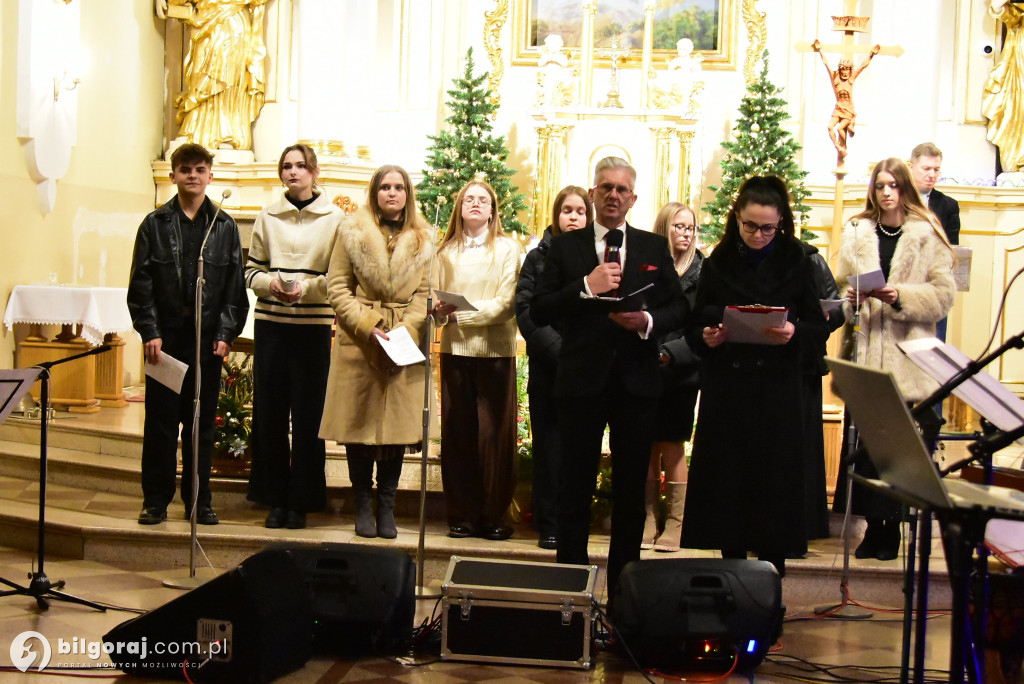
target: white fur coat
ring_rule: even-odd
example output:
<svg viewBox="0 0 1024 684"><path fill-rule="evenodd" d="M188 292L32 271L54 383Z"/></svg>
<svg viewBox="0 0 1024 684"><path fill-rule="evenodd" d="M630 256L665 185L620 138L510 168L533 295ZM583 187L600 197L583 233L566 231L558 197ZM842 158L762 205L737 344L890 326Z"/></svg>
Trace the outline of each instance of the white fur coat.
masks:
<svg viewBox="0 0 1024 684"><path fill-rule="evenodd" d="M906 400L918 401L929 395L938 386L896 347L900 341L935 336L935 323L946 317L952 305L956 287L953 276L953 254L944 235L926 221L910 216L905 223L892 260L887 284L898 291L900 310L875 298L868 298L860 306L860 333L857 338L857 363L891 372ZM856 274L880 269L878 241L874 221L861 217L855 226L852 219L844 228L836 277L841 292L844 296L850 280ZM853 321L852 304L846 303L845 308L848 321Z"/></svg>

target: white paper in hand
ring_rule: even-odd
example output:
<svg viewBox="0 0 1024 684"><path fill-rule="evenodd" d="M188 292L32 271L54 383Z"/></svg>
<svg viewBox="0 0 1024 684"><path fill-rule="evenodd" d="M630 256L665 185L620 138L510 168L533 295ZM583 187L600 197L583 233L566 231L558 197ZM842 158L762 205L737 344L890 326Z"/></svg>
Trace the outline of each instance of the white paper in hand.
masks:
<svg viewBox="0 0 1024 684"><path fill-rule="evenodd" d="M375 336L378 342L396 365L403 366L415 364L426 360L423 354L413 341L407 329L403 326L392 330L387 333L389 339L385 340L379 336Z"/></svg>
<svg viewBox="0 0 1024 684"><path fill-rule="evenodd" d="M434 293L437 300L448 305L454 305L457 311L477 311L478 309L461 294L441 291L442 290L435 290Z"/></svg>
<svg viewBox="0 0 1024 684"><path fill-rule="evenodd" d="M180 393L184 377L188 368L188 365L166 353L161 352L159 363L153 364L146 360L145 367L145 374L164 385L176 393Z"/></svg>
<svg viewBox="0 0 1024 684"><path fill-rule="evenodd" d="M880 269L877 269L868 273L856 274L849 277L849 285L854 289L863 292L868 292L886 287L886 283L884 275Z"/></svg>

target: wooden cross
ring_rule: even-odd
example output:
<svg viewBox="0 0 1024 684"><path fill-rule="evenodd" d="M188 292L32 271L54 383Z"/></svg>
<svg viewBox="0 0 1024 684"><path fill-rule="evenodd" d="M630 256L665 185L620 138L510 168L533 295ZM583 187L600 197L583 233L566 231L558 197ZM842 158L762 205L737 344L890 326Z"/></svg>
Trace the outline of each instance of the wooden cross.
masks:
<svg viewBox="0 0 1024 684"><path fill-rule="evenodd" d="M876 54L899 57L905 51L899 46L875 46L854 43L856 33L866 33L869 17L856 16L858 0L844 0L844 16L833 16L833 30L842 32L842 43L832 44L799 42L794 45L798 52L818 51L831 77L837 100L836 108L829 124L829 133L837 149L836 186L833 207L833 220L832 243L834 250L838 250L842 229L842 202L844 187L847 135L853 135L855 116L852 99L853 82ZM833 71L825 57L826 52L839 54L840 62ZM868 55L859 66L852 65L855 55Z"/></svg>

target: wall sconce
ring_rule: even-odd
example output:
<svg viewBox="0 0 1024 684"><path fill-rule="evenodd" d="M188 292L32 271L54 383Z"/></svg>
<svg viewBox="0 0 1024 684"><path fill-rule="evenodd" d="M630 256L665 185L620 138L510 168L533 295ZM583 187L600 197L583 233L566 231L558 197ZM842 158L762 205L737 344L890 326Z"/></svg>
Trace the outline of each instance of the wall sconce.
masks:
<svg viewBox="0 0 1024 684"><path fill-rule="evenodd" d="M55 209L57 181L67 173L77 134L77 85L81 82L77 72L82 62L80 54L80 3L66 0L18 0L18 39L16 133L22 145L28 172L37 185L37 201L41 212L45 214Z"/></svg>
<svg viewBox="0 0 1024 684"><path fill-rule="evenodd" d="M53 96L54 102L59 102L59 95L62 90L70 92L76 89L80 82L80 78L76 77L69 77L67 68L61 77L53 77Z"/></svg>

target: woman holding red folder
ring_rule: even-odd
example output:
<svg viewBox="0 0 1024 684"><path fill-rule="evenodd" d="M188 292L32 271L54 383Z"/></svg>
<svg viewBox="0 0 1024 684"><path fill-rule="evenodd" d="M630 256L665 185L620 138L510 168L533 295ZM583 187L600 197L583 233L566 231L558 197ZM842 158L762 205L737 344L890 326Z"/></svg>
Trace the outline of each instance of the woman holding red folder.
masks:
<svg viewBox="0 0 1024 684"><path fill-rule="evenodd" d="M801 376L801 356L807 348L818 349L829 334L816 291L812 264L797 238L787 187L776 177L752 177L742 185L728 217L723 238L702 265L693 318L687 330L687 342L701 358L702 390L690 470L682 537L683 547L721 549L723 557L745 558L749 551L774 564L781 575L785 575L785 557L806 554L806 531L803 474L806 445L803 416L805 396ZM722 325L725 307L749 307L754 304L787 309L785 323L762 328L757 343L731 341L729 325Z"/></svg>

